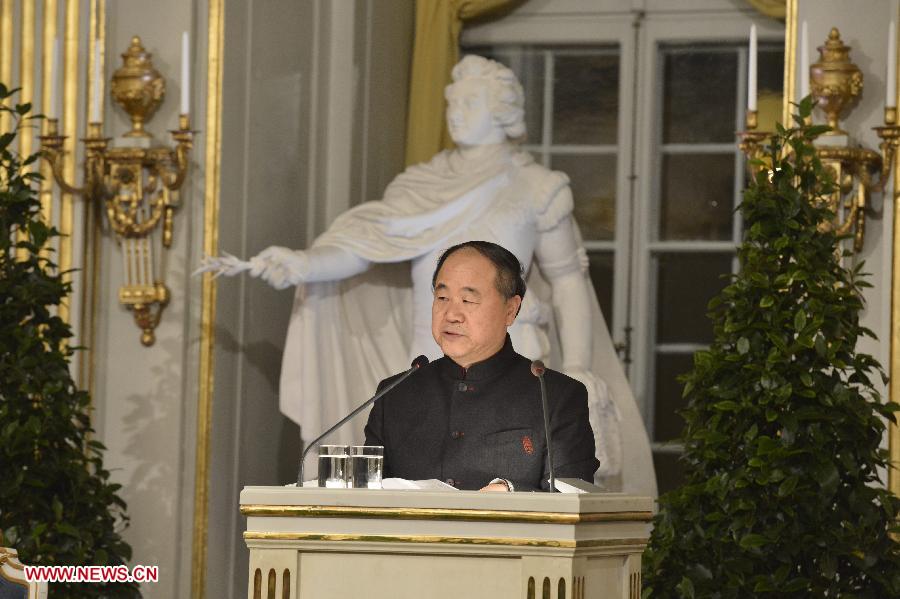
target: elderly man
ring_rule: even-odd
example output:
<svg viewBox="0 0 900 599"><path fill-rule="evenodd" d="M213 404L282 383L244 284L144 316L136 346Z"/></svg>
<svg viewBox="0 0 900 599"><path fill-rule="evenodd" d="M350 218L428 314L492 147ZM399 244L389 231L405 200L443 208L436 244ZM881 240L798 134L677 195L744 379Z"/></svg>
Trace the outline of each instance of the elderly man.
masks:
<svg viewBox="0 0 900 599"><path fill-rule="evenodd" d="M442 253L433 276L432 335L444 355L376 402L365 429L367 444L385 446L384 475L413 479L440 479L459 489L503 491L549 488L549 474L539 382L531 373L530 361L514 351L507 330L515 320L526 291L520 263L512 253L495 243L471 240L454 246ZM551 436L554 444L555 474L591 481L599 463L594 456L594 439L588 419L587 393L584 384L550 369L544 374L549 396ZM381 383L380 388L392 381L391 377Z"/></svg>

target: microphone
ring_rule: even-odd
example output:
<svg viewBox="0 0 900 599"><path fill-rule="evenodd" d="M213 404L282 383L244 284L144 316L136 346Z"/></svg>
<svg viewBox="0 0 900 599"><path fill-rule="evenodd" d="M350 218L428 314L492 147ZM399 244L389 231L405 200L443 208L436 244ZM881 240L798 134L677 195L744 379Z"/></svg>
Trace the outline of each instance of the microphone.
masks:
<svg viewBox="0 0 900 599"><path fill-rule="evenodd" d="M411 368L395 381L377 393L365 402L356 408L349 414L340 420L307 445L301 456L298 478L298 487L303 488L304 465L305 459L310 450L323 439L350 420L365 408L390 391L404 381L416 371L429 363L429 359L425 355L420 355L411 362Z"/></svg>
<svg viewBox="0 0 900 599"><path fill-rule="evenodd" d="M539 379L540 385L542 407L548 458L550 483L550 493L555 492L555 480L549 418L549 413L544 375L546 369L542 361L536 360L531 363L531 373Z"/></svg>

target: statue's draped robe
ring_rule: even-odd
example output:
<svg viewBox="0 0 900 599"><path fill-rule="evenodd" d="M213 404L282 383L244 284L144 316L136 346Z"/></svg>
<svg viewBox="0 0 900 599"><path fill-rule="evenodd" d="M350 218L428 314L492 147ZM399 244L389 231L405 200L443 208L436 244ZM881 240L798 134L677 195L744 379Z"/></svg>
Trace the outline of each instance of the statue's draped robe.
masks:
<svg viewBox="0 0 900 599"><path fill-rule="evenodd" d="M389 185L382 200L363 204L343 213L313 245L340 247L374 264L366 273L340 281L307 283L297 287L282 364L280 394L281 412L299 424L304 442L308 442L371 395L381 379L407 368L413 353L421 353L413 342L412 318L413 306L409 261L451 246L491 217L509 219L510 199L521 199L516 211L530 212L538 231L551 227L572 213L571 201L553 201L568 180L565 176L534 164L529 154L504 147L475 164L464 162L456 151L441 152L427 163L410 167ZM589 388L592 426L597 437L598 480L612 490L651 495L657 491L648 439L632 393L618 359L589 279L592 307L592 374L599 379ZM537 263L529 269L525 304L510 334L517 351L526 357L544 359L551 368L562 370L560 344L550 304L550 288ZM332 442L361 444L367 411L335 433ZM583 248L575 259L585 260ZM307 463L307 471L314 471L314 463Z"/></svg>

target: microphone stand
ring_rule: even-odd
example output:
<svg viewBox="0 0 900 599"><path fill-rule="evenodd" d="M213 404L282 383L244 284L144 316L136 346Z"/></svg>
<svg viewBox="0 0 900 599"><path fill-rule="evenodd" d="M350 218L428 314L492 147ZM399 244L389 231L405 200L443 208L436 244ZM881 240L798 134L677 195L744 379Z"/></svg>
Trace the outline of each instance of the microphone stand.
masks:
<svg viewBox="0 0 900 599"><path fill-rule="evenodd" d="M550 490L551 493L556 492L551 436L550 432L549 411L547 399L546 387L544 378L545 366L539 359L532 362L531 369L532 374L539 379L541 394L542 408L548 457L549 470Z"/></svg>
<svg viewBox="0 0 900 599"><path fill-rule="evenodd" d="M306 446L301 457L297 484L302 489L304 480L303 481L305 459L310 450L323 439L350 420L364 409L390 391L405 380L421 367L428 363L428 358L423 355L416 358L412 363L411 368L395 381L377 393L350 413L320 435Z"/></svg>

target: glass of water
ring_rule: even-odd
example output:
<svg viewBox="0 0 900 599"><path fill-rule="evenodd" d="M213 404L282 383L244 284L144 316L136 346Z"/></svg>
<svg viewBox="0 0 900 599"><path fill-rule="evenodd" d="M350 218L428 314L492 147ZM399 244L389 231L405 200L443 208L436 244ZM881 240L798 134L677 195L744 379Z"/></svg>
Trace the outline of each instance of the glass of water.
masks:
<svg viewBox="0 0 900 599"><path fill-rule="evenodd" d="M329 488L347 488L349 474L348 465L349 461L348 450L348 446L344 445L319 445L318 473L318 486Z"/></svg>
<svg viewBox="0 0 900 599"><path fill-rule="evenodd" d="M349 488L359 488L382 489L383 458L384 450L383 446L351 446L350 451L350 479Z"/></svg>

